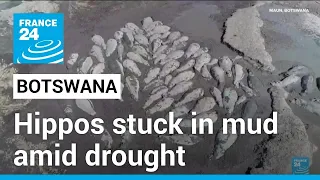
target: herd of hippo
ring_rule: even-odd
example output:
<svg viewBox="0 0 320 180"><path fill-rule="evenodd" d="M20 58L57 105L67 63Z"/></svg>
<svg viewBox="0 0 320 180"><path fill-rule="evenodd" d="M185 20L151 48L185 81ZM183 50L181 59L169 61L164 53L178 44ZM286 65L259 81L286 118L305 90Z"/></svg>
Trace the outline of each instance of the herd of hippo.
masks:
<svg viewBox="0 0 320 180"><path fill-rule="evenodd" d="M122 74L124 92L126 87L133 100L145 102L143 108L147 116L151 116L155 114L173 112L176 118L182 117L183 121L180 125L184 128L191 128L191 118L210 118L215 122L223 117L229 117L233 115L236 108L240 106L242 118L253 118L257 113L259 106L256 97L265 96L265 93L271 94L272 102L272 109L279 112L282 117L286 119L291 118L298 119L293 113L285 114L285 109L290 107L283 101L289 95L284 89L300 82L301 84L301 96L309 94L313 91L315 78L309 73L309 69L303 65L294 66L285 72L280 74L283 80L272 82L267 85L261 81L260 74L256 76L254 71L241 56L230 58L226 56L214 58L207 47L202 47L196 42L188 43L189 38L178 31L174 31L160 21L154 21L151 17L147 17L142 20L142 28L130 22L118 31L114 33L114 37L105 41L101 36L96 34L91 38L94 44L90 52L90 56L78 59L78 54L72 54L68 63L69 69L74 67L78 73L105 73L109 72ZM232 134L222 134L222 127L216 135L215 147L209 157L221 158L224 154L236 141L239 136ZM201 142L202 138L189 134L184 135L158 136L161 140L169 141L177 144L190 146ZM320 99L314 99L310 101L295 98L289 102L299 105L316 114L320 115ZM81 109L90 113L94 112L93 107L77 106ZM270 170L270 172L285 172L285 166L277 169ZM128 142L130 135L126 134L123 138L123 142ZM320 90L320 78L315 79ZM258 169L251 168L252 173ZM279 102L285 108L279 107ZM282 123L289 123L283 119ZM198 83L204 81L205 85ZM280 153L276 157L281 158ZM272 143L274 139L267 142ZM313 145L309 147L314 150ZM283 136L280 132L279 137Z"/></svg>

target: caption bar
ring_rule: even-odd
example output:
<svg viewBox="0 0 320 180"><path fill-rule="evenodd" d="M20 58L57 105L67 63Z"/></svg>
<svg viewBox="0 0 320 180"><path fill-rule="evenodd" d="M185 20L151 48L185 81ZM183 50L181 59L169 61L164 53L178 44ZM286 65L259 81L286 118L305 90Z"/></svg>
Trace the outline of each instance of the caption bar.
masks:
<svg viewBox="0 0 320 180"><path fill-rule="evenodd" d="M13 99L121 99L121 74L13 74Z"/></svg>

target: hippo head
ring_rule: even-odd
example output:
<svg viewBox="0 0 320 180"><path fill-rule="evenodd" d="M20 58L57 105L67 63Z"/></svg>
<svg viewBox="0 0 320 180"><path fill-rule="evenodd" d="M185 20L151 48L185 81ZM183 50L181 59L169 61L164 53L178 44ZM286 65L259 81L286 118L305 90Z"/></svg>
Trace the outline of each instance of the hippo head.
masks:
<svg viewBox="0 0 320 180"><path fill-rule="evenodd" d="M279 86L274 86L270 88L269 87L268 92L274 97L282 98L286 99L287 98L289 94L283 87Z"/></svg>

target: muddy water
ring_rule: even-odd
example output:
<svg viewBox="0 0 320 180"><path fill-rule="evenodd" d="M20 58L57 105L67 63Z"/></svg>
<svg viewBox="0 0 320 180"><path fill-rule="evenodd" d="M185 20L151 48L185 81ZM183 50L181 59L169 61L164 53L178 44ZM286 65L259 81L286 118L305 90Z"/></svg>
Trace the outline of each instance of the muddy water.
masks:
<svg viewBox="0 0 320 180"><path fill-rule="evenodd" d="M169 25L177 29L190 37L190 42L198 42L201 46L205 46L209 48L210 53L216 58L226 55L234 56L236 54L224 45L220 43L222 34L223 34L221 25L213 19L219 19L222 15L220 14L220 10L217 6L204 3L198 3L193 5L193 7L179 14L179 16L174 19Z"/></svg>
<svg viewBox="0 0 320 180"><path fill-rule="evenodd" d="M219 14L219 10L216 5L199 4L195 4L191 9L183 12L175 19L168 25L173 26L171 25L175 26L180 29L181 29L181 31L187 34L191 34L194 38L202 38L200 39L208 38L213 39L216 41L220 41L221 36L221 33L216 23L209 18L213 16Z"/></svg>
<svg viewBox="0 0 320 180"><path fill-rule="evenodd" d="M320 67L320 50L319 52L320 45L319 43L320 37L311 34L306 32L309 29L301 24L305 21L303 13L270 13L268 8L285 8L281 6L272 5L270 6L261 6L259 10L261 17L265 24L263 28L267 31L272 31L280 35L271 37L270 38L275 42L270 42L270 46L276 44L277 48L271 47L269 52L272 56L274 61L290 61L303 63L305 65L312 68L316 75L320 77L320 70L317 68ZM301 29L305 27L305 30Z"/></svg>

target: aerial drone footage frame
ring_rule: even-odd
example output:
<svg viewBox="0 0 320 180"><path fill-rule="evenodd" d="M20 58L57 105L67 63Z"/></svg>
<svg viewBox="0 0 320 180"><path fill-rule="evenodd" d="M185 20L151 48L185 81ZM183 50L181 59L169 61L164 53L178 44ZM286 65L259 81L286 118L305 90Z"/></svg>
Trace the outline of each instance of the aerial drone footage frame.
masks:
<svg viewBox="0 0 320 180"><path fill-rule="evenodd" d="M160 143L166 143L168 149L176 149L177 145L185 146L186 167L160 167L155 173L166 174L292 174L292 157L307 157L310 161L310 174L319 174L319 162L320 124L318 118L320 114L320 94L319 49L320 5L315 1L292 2L280 1L267 2L263 1L139 1L89 1L14 1L0 3L1 59L1 91L0 147L0 173L54 173L58 174L105 173L115 174L132 173L145 173L145 167L136 167L128 166L88 167L82 158L77 158L77 167L50 167L44 166L16 167L13 163L15 149L53 149L57 138L53 136L44 142L36 135L14 135L14 113L19 112L23 114L39 110L44 117L68 117L74 119L82 117L89 119L100 117L105 120L105 132L101 135L84 135L71 134L61 144L61 149L68 149L71 143L77 142L79 157L99 142L107 149L158 149ZM59 73L64 74L122 74L122 100L12 100L11 94L13 73L50 74ZM31 13L33 12L53 13L60 12L65 14L65 65L12 65L12 18L14 13ZM202 135L185 134L181 135L116 135L112 133L113 119L133 114L138 117L167 117L168 111L173 111L177 117L182 117L187 120L197 116L214 120L214 134ZM223 117L261 118L265 119L271 116L273 111L278 112L278 135L253 135L247 134L225 135L221 133ZM197 111L197 115L191 115L189 111ZM191 125L185 121L184 127ZM282 9L282 12L269 9ZM295 9L289 12L284 9Z"/></svg>

